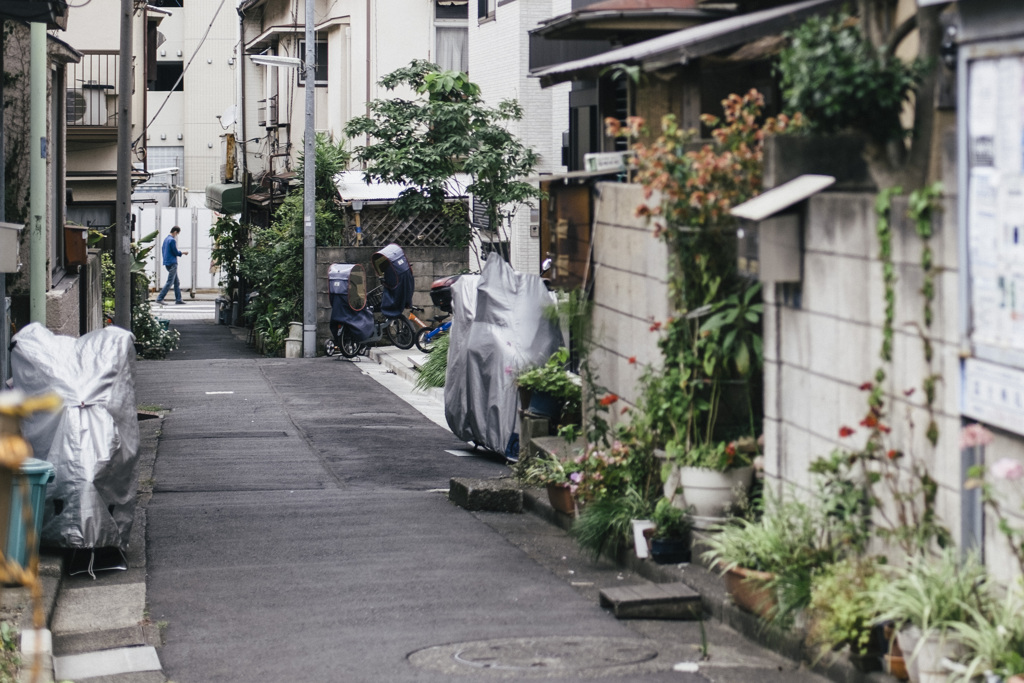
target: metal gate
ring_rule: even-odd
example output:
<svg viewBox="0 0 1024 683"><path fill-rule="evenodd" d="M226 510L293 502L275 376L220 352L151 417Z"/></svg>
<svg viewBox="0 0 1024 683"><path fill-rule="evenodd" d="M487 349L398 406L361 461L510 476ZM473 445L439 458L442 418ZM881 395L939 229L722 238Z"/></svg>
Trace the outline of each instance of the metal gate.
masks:
<svg viewBox="0 0 1024 683"><path fill-rule="evenodd" d="M154 231L158 231L154 249L147 259L146 272L149 276L153 287L159 288L163 287L166 271L162 266L161 245L174 226L182 228L178 238L178 250L189 254L178 258L178 275L182 290L186 290L193 296L199 292L216 292L220 288L221 271L212 267L212 241L210 230L215 219L213 210L196 207L172 207L168 208L137 206L132 209L137 216L136 235L146 235Z"/></svg>

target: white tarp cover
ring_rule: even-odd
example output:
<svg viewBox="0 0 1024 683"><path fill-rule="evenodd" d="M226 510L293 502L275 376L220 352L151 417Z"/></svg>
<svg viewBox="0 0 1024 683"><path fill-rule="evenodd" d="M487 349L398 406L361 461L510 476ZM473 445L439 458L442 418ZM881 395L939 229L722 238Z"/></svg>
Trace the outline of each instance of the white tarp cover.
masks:
<svg viewBox="0 0 1024 683"><path fill-rule="evenodd" d="M564 343L558 323L545 317L545 310L557 301L539 276L517 272L496 253L491 253L480 276L464 275L453 286L453 315L444 393L446 421L457 437L502 454L516 428L517 395L514 378L520 369L544 363Z"/></svg>
<svg viewBox="0 0 1024 683"><path fill-rule="evenodd" d="M47 487L41 544L76 549L116 547L124 551L128 545L136 501L139 436L134 386L135 339L131 333L114 325L76 338L55 335L39 323L32 323L15 334L11 360L14 386L29 395L54 392L64 400L64 406L55 413L38 413L22 422L23 434L33 447L34 457L50 462L55 467L55 480Z"/></svg>

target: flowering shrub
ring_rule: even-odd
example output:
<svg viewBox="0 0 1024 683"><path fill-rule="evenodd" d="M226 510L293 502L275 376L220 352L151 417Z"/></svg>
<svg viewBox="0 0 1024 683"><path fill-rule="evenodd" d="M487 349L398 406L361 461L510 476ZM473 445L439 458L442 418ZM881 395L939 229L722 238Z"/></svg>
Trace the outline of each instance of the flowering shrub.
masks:
<svg viewBox="0 0 1024 683"><path fill-rule="evenodd" d="M895 542L910 556L928 552L933 542L943 549L954 543L951 533L941 522L936 511L938 484L928 471L924 459L892 442L892 429L886 422L886 404L880 383L866 382L859 386L861 391L867 392L867 411L856 428L843 424L838 431L839 437L845 439L867 432L863 447L844 451L852 464L856 464L863 475L864 487L864 502L876 515L873 521L873 530L882 540ZM878 486L884 490L886 503L883 505ZM912 433L914 426L908 419L907 430ZM911 388L903 393L908 396L914 392ZM907 437L905 442L913 444L913 438Z"/></svg>
<svg viewBox="0 0 1024 683"><path fill-rule="evenodd" d="M671 114L662 119L662 135L650 144L635 143L637 179L644 187L645 199L658 192L662 198L659 206L640 205L636 215L649 217L656 233L668 245L671 271L670 294L679 313L665 321L653 321L650 330L662 334L659 345L664 360L659 370L648 369L642 377L643 394L636 421L654 445L681 454L682 460L692 457L724 469L734 465L724 457L724 442L739 435L756 436L759 420L754 411L750 382L762 365L760 286L736 275L734 220L729 210L758 194L761 190L764 136L770 133L779 133L802 126L802 116L770 118L760 123L765 98L754 89L744 95L732 95L723 101L724 116L702 115L702 122L712 129L712 142L692 150L698 132L681 128ZM734 384L747 393L745 403L749 414L728 424L718 425L727 384ZM624 124L608 119L609 133L635 135L643 122L633 117Z"/></svg>
<svg viewBox="0 0 1024 683"><path fill-rule="evenodd" d="M575 487L574 492L579 500L583 503L610 495L617 495L621 493L626 484L630 479L630 463L631 449L619 440L612 442L611 446L606 448L593 444L588 445L585 451L574 459L578 469L570 478Z"/></svg>

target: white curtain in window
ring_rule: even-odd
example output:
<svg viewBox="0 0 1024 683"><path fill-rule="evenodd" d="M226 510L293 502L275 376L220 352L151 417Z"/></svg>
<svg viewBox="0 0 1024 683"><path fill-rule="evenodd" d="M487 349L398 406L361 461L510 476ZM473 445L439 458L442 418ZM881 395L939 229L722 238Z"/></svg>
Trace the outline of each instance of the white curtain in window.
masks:
<svg viewBox="0 0 1024 683"><path fill-rule="evenodd" d="M468 29L464 27L436 27L436 61L443 69L464 72L468 72Z"/></svg>

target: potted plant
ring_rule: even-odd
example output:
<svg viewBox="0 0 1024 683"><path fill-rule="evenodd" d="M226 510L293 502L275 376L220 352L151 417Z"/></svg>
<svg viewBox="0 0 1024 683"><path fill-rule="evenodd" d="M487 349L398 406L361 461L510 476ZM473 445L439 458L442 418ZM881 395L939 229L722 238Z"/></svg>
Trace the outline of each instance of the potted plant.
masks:
<svg viewBox="0 0 1024 683"><path fill-rule="evenodd" d="M654 524L650 541L650 554L652 559L659 564L675 564L683 562L689 562L691 558L691 524L689 517L685 511L675 506L670 499L662 497L656 505L651 520Z"/></svg>
<svg viewBox="0 0 1024 683"><path fill-rule="evenodd" d="M892 574L873 594L880 620L892 620L899 631L898 639L906 660L911 681L925 683L946 681L948 673L941 664L943 658L956 661L964 652L955 624L975 625L977 616L989 613L991 601L985 568L973 553L962 562L958 551L951 547L943 550L938 557L922 554L912 558L905 567L891 569Z"/></svg>
<svg viewBox="0 0 1024 683"><path fill-rule="evenodd" d="M679 508L692 510L694 528L705 529L725 521L730 512L744 501L753 479L754 470L749 446L745 448L735 442L698 445L687 449L675 441L669 441L664 451L659 452L665 459L662 469L662 475L664 495L672 500Z"/></svg>
<svg viewBox="0 0 1024 683"><path fill-rule="evenodd" d="M841 560L826 567L812 577L808 642L820 647L822 657L833 650L848 646L851 663L858 669L865 672L881 671L886 639L877 618L878 614L872 594L881 587L883 580L873 559L858 557Z"/></svg>
<svg viewBox="0 0 1024 683"><path fill-rule="evenodd" d="M1024 683L1024 621L1021 617L1024 612L1024 584L1019 580L1008 588L1005 595L998 605L994 605L990 614L984 614L971 607L971 622L960 622L952 625L962 645L967 651L963 670L957 673L956 678L966 683L975 680L984 673L990 672L1005 683Z"/></svg>
<svg viewBox="0 0 1024 683"><path fill-rule="evenodd" d="M530 397L526 409L536 415L547 418L553 423L557 423L564 413L579 413L582 394L582 386L578 377L565 369L569 356L568 348L560 347L543 365L526 369L517 376L516 383L520 391L521 402L523 399L522 392L529 392Z"/></svg>
<svg viewBox="0 0 1024 683"><path fill-rule="evenodd" d="M517 477L524 485L546 488L549 500L553 508L568 515L575 515L576 509L575 493L576 489L576 482L572 481L572 475L580 470L580 464L574 460L562 461L554 457L543 455L538 455L522 462L517 471Z"/></svg>
<svg viewBox="0 0 1024 683"><path fill-rule="evenodd" d="M812 575L817 569L835 561L838 552L832 542L827 522L812 504L793 499L784 500L768 494L760 519L735 518L728 523L715 527L716 532L703 541L705 548L701 558L722 573L728 591L737 605L780 627L789 627L799 612L810 604Z"/></svg>

